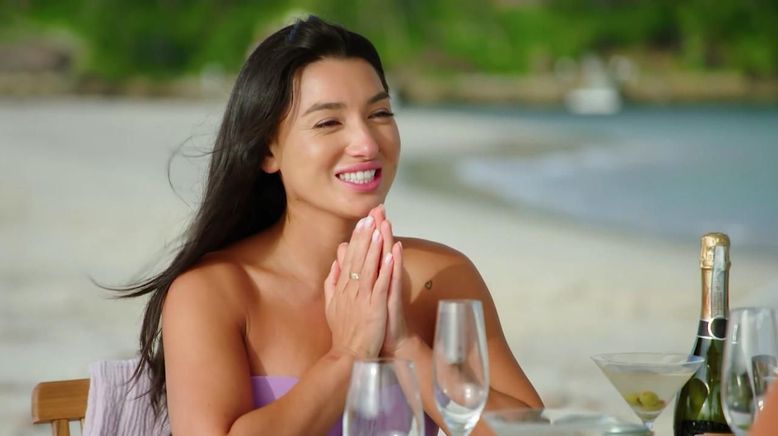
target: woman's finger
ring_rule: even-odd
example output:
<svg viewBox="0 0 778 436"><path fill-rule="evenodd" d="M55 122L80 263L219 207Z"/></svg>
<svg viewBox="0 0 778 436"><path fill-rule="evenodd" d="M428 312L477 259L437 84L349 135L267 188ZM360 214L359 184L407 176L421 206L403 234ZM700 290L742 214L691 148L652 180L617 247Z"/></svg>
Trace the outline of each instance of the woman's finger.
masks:
<svg viewBox="0 0 778 436"><path fill-rule="evenodd" d="M389 288L389 307L395 309L402 307L402 263L403 259L402 254L402 243L398 241L391 247L391 255L394 260L392 267L391 282Z"/></svg>
<svg viewBox="0 0 778 436"><path fill-rule="evenodd" d="M372 292L375 282L379 272L379 264L382 254L382 250L383 240L381 236L381 233L378 229L374 229L371 237L370 246L366 255L364 263L360 275L360 289L368 292Z"/></svg>
<svg viewBox="0 0 778 436"><path fill-rule="evenodd" d="M381 231L383 239L383 256L391 252L393 248L394 244L394 235L393 237L391 222L388 220L384 220L381 225Z"/></svg>
<svg viewBox="0 0 778 436"><path fill-rule="evenodd" d="M381 204L370 211L369 215L373 217L375 224L375 228L379 230L383 236L384 232L383 227L386 220L385 210L383 204ZM383 254L387 253L391 246L391 245L386 246L387 242L386 238L384 238L383 250Z"/></svg>
<svg viewBox="0 0 778 436"><path fill-rule="evenodd" d="M335 292L338 280L339 272L340 272L338 263L337 261L333 261L328 275L325 280L324 286L325 300L325 307L329 306L331 300Z"/></svg>
<svg viewBox="0 0 778 436"><path fill-rule="evenodd" d="M372 209L369 213L370 216L373 216L377 228L380 228L381 223L386 219L385 210L383 204L381 204Z"/></svg>
<svg viewBox="0 0 778 436"><path fill-rule="evenodd" d="M371 294L371 302L381 298L385 303L392 279L394 258L391 252L383 256L381 262L379 273L374 285L373 291Z"/></svg>
<svg viewBox="0 0 778 436"><path fill-rule="evenodd" d="M338 245L336 256L337 254L337 260L338 264L342 267L343 263L344 263L347 249L349 244L346 242L344 242Z"/></svg>
<svg viewBox="0 0 778 436"><path fill-rule="evenodd" d="M370 246L371 238L374 228L374 217L368 216L359 221L355 227L350 241L347 247L344 261L342 265L342 269L344 273L340 275L340 288L344 290L349 280L359 280L358 274L361 274L367 252Z"/></svg>

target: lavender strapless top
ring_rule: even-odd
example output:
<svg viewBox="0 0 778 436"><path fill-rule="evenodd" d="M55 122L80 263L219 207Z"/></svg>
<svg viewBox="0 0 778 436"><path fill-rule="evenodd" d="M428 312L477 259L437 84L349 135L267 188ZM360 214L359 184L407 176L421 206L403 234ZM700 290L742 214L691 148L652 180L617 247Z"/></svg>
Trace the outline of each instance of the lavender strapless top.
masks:
<svg viewBox="0 0 778 436"><path fill-rule="evenodd" d="M252 376L251 379L254 407L258 408L266 405L286 394L297 382L298 378L287 376ZM426 436L432 436L437 435L438 431L437 425L425 414L425 432ZM327 434L327 436L338 436L342 435L342 421L339 420Z"/></svg>

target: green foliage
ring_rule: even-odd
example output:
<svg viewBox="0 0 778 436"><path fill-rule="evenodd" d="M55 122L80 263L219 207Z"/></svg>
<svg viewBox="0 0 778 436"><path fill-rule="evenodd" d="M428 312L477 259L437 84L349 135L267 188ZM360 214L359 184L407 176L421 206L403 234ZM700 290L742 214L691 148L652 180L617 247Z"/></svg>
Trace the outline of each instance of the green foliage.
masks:
<svg viewBox="0 0 778 436"><path fill-rule="evenodd" d="M562 56L577 57L589 52L664 52L689 68L738 70L754 76L778 76L778 2L770 0L549 0L536 3L473 0L300 0L293 6L282 0L53 0L4 0L0 5L0 26L10 22L26 24L32 34L42 27L66 27L86 41L89 52L84 71L113 81L135 76L166 78L196 72L214 65L228 71L237 71L248 50L258 39L278 28L292 11L308 11L367 35L376 44L389 69L411 69L430 72L463 71L515 74L546 67ZM22 18L10 19L11 14Z"/></svg>
<svg viewBox="0 0 778 436"><path fill-rule="evenodd" d="M267 21L277 18L280 2L264 1L260 7L255 2L238 0L228 1L206 0L145 0L129 2L121 0L43 0L28 3L17 11L36 26L68 27L88 41L89 49L86 70L107 80L117 81L134 76L145 76L153 78L166 78L197 71L208 65L218 64L228 71L237 70L251 45L257 28Z"/></svg>
<svg viewBox="0 0 778 436"><path fill-rule="evenodd" d="M680 26L684 37L683 56L691 64L700 67L732 67L756 75L778 74L778 32L775 25L778 20L778 6L774 1L708 0L690 0L679 5Z"/></svg>

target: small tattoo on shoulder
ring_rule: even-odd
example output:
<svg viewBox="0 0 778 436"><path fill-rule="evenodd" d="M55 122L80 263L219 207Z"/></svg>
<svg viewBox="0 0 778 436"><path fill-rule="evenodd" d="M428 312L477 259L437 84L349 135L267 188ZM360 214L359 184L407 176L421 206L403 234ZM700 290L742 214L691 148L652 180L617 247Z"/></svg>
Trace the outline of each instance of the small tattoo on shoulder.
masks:
<svg viewBox="0 0 778 436"><path fill-rule="evenodd" d="M424 284L424 287L429 290L430 289L431 289L433 284L431 279Z"/></svg>

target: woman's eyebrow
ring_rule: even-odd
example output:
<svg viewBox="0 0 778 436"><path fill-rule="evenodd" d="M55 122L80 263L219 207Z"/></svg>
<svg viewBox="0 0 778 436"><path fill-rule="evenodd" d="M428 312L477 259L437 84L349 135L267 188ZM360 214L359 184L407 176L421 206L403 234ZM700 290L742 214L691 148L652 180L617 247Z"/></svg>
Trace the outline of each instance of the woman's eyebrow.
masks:
<svg viewBox="0 0 778 436"><path fill-rule="evenodd" d="M321 103L316 103L309 107L303 114L303 116L307 115L310 113L321 110L327 110L342 109L346 105L341 102L319 102ZM372 104L385 99L389 99L390 95L385 91L381 91L369 99L368 98L367 104Z"/></svg>
<svg viewBox="0 0 778 436"><path fill-rule="evenodd" d="M385 91L381 91L375 95L368 100L368 104L376 103L377 102L385 99L389 99L390 95Z"/></svg>
<svg viewBox="0 0 778 436"><path fill-rule="evenodd" d="M345 104L340 102L323 102L321 103L315 103L304 112L303 115L304 116L310 113L321 110L338 109L345 107Z"/></svg>

